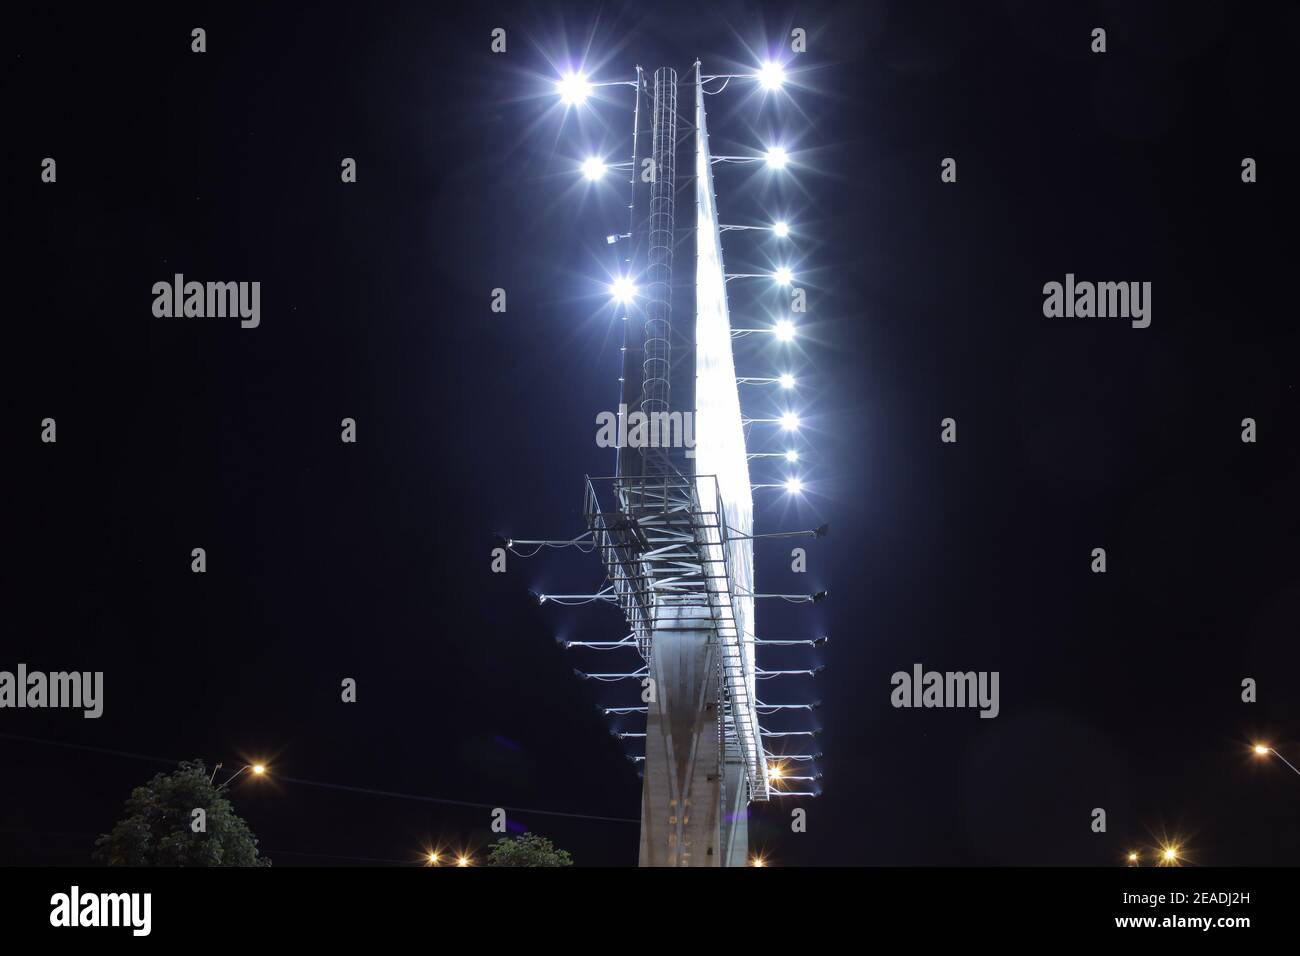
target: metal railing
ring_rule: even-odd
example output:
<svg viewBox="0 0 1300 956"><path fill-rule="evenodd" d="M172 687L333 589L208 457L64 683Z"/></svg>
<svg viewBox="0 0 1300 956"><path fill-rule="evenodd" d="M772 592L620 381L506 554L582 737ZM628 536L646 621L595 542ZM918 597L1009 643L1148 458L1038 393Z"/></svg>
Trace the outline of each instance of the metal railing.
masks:
<svg viewBox="0 0 1300 956"><path fill-rule="evenodd" d="M752 800L768 799L766 758L756 716L752 679L735 605L740 596L732 567L732 540L726 523L724 505L716 476L657 475L587 478L584 499L584 516L618 604L647 663L653 659L653 637L656 629L712 629L720 649L718 702L726 745L734 744L744 761ZM607 511L601 503L596 484L608 483L617 509ZM671 619L660 620L659 611L673 607ZM699 616L682 616L682 609L699 609Z"/></svg>

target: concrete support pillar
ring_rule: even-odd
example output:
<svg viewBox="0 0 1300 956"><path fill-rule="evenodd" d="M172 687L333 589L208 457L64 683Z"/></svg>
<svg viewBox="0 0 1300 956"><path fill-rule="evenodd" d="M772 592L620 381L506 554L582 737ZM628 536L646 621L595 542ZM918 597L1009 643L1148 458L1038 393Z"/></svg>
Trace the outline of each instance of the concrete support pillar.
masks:
<svg viewBox="0 0 1300 956"><path fill-rule="evenodd" d="M640 856L640 866L725 866L720 824L722 787L719 743L718 686L718 658L713 629L663 630L655 631L650 676L654 679L655 700L648 702ZM692 612L698 621L698 608Z"/></svg>
<svg viewBox="0 0 1300 956"><path fill-rule="evenodd" d="M748 835L748 803L747 782L743 761L738 756L724 763L723 818L722 823L723 857L722 866L747 866L749 862Z"/></svg>

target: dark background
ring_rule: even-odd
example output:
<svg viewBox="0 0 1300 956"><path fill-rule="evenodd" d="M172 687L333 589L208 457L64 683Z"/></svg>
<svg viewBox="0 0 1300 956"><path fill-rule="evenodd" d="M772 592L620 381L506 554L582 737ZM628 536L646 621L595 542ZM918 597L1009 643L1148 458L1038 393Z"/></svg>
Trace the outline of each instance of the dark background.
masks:
<svg viewBox="0 0 1300 956"><path fill-rule="evenodd" d="M598 587L595 558L546 555L490 574L491 534L568 537L581 531L581 478L613 466L592 440L595 414L614 405L621 329L601 290L614 256L602 237L626 228L621 189L583 184L572 168L590 149L625 155L630 122L616 87L582 115L558 109L549 87L560 70L585 62L594 79L626 78L635 64L751 70L798 25L811 36L785 97L760 98L740 83L709 102L716 152L749 151L781 131L796 159L786 180L743 166L717 171L724 222L790 218L811 308L792 351L760 339L737 344L742 374L798 373L809 489L799 502L758 490L760 532L832 524L803 577L789 572L788 545L759 546L759 589L832 592L816 607L759 607L759 636L832 637L827 649L762 656L765 666L829 665L818 680L765 685L768 700L820 700L822 796L808 802L808 833L789 833L789 801L756 809L751 840L778 864L1118 864L1125 851L1176 839L1194 864L1298 863L1297 777L1247 752L1256 737L1300 758L1296 630L1300 590L1294 258L1294 9L1272 4L866 4L631 4L375 4L21 9L6 14L6 273L3 668L104 670L106 714L94 722L68 711L0 711L0 863L82 864L131 791L171 759L268 760L273 777L237 786L233 800L277 865L418 861L422 846L483 850L492 805L586 815L509 814L591 864L635 864L640 783L596 706L636 695L572 677L615 658L557 649L553 637L615 639L624 631L611 608L537 608L525 592ZM912 666L1001 671L1001 716L890 708L890 674ZM1042 317L1042 284L1070 272L1082 279L1152 281L1153 323ZM153 318L151 285L178 272L197 280L260 280L263 321ZM729 233L729 269L770 266L770 242ZM473 808L327 788L320 783L468 801ZM779 412L762 390L744 393L751 416ZM957 418L959 444L939 443L939 419ZM1108 28L1109 53L1088 52L1092 27ZM338 441L343 416L359 421L359 444ZM339 183L342 157L358 159L359 183ZM509 31L508 55L488 52L495 26ZM207 548L208 574L189 572L191 548ZM39 443L43 417L58 419L58 444ZM39 182L42 157L57 158L58 184ZM208 53L189 53L192 27L208 30ZM1240 182L1242 157L1258 159L1259 183ZM1244 416L1260 423L1257 445L1238 440ZM958 159L958 184L938 180L944 156ZM1259 681L1259 703L1240 702L1241 678ZM358 680L358 704L339 702L342 678ZM1108 574L1088 572L1096 546L1108 549ZM1107 808L1108 833L1090 832L1091 808ZM509 291L507 314L488 310L494 287ZM737 288L736 314L765 317ZM756 481L784 477L758 462Z"/></svg>

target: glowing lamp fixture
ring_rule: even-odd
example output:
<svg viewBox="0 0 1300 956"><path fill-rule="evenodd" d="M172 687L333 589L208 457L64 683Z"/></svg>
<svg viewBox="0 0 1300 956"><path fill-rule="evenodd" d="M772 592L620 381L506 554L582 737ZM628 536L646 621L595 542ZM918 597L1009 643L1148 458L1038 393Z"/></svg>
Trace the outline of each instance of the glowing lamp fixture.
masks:
<svg viewBox="0 0 1300 956"><path fill-rule="evenodd" d="M637 295L637 288L634 282L628 277L618 277L610 286L610 292L616 300L623 304L629 302Z"/></svg>
<svg viewBox="0 0 1300 956"><path fill-rule="evenodd" d="M780 90L785 80L785 74L782 64L772 61L768 61L763 64L758 74L758 78L763 89L771 91Z"/></svg>
<svg viewBox="0 0 1300 956"><path fill-rule="evenodd" d="M556 83L556 90L560 97L565 106L581 105L591 93L592 87L586 76L580 73L568 73Z"/></svg>

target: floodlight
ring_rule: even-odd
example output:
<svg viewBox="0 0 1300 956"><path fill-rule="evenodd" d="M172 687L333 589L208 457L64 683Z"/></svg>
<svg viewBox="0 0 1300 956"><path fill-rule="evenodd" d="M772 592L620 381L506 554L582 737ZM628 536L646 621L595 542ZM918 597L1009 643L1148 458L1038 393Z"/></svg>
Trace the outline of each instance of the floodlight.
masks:
<svg viewBox="0 0 1300 956"><path fill-rule="evenodd" d="M590 181L594 181L600 179L606 171L607 167L603 161L596 157L592 157L585 160L582 164L582 172L585 178Z"/></svg>
<svg viewBox="0 0 1300 956"><path fill-rule="evenodd" d="M786 267L779 267L773 274L773 278L776 283L781 286L786 286L790 285L794 278L792 271Z"/></svg>
<svg viewBox="0 0 1300 956"><path fill-rule="evenodd" d="M788 237L790 231L789 226L785 221L778 221L772 225L773 233L779 238L784 238Z"/></svg>
<svg viewBox="0 0 1300 956"><path fill-rule="evenodd" d="M610 291L614 298L621 303L626 303L632 300L637 294L637 288L634 282L629 278L624 276L616 278L610 286Z"/></svg>
<svg viewBox="0 0 1300 956"><path fill-rule="evenodd" d="M779 376L778 381L782 388L787 389L793 389L795 386L795 380L792 374L787 373Z"/></svg>
<svg viewBox="0 0 1300 956"><path fill-rule="evenodd" d="M586 76L580 73L568 73L556 83L556 90L565 105L581 105L590 94L592 87Z"/></svg>
<svg viewBox="0 0 1300 956"><path fill-rule="evenodd" d="M764 63L758 75L759 82L764 89L771 91L779 90L784 83L785 75L783 67L780 63L769 61Z"/></svg>
<svg viewBox="0 0 1300 956"><path fill-rule="evenodd" d="M787 461L793 463L799 461L799 454L797 450L790 449L786 451L784 456Z"/></svg>
<svg viewBox="0 0 1300 956"><path fill-rule="evenodd" d="M784 430L791 431L796 431L799 427L799 418L794 412L786 412L781 416L780 421L781 426Z"/></svg>
<svg viewBox="0 0 1300 956"><path fill-rule="evenodd" d="M1268 746L1260 744L1256 744L1253 749L1257 755L1265 755L1269 753L1270 749Z"/></svg>
<svg viewBox="0 0 1300 956"><path fill-rule="evenodd" d="M792 494L799 494L803 489L803 483L798 477L792 477L787 479L784 486L785 486L786 491Z"/></svg>
<svg viewBox="0 0 1300 956"><path fill-rule="evenodd" d="M766 152L765 156L768 166L774 169L780 169L784 168L788 161L788 153L783 147L777 146L769 148Z"/></svg>
<svg viewBox="0 0 1300 956"><path fill-rule="evenodd" d="M255 775L261 775L265 773L266 769L263 764L254 764L251 768Z"/></svg>
<svg viewBox="0 0 1300 956"><path fill-rule="evenodd" d="M790 342L795 336L795 328L793 323L789 320L778 320L775 325L774 332L778 340L784 342Z"/></svg>

